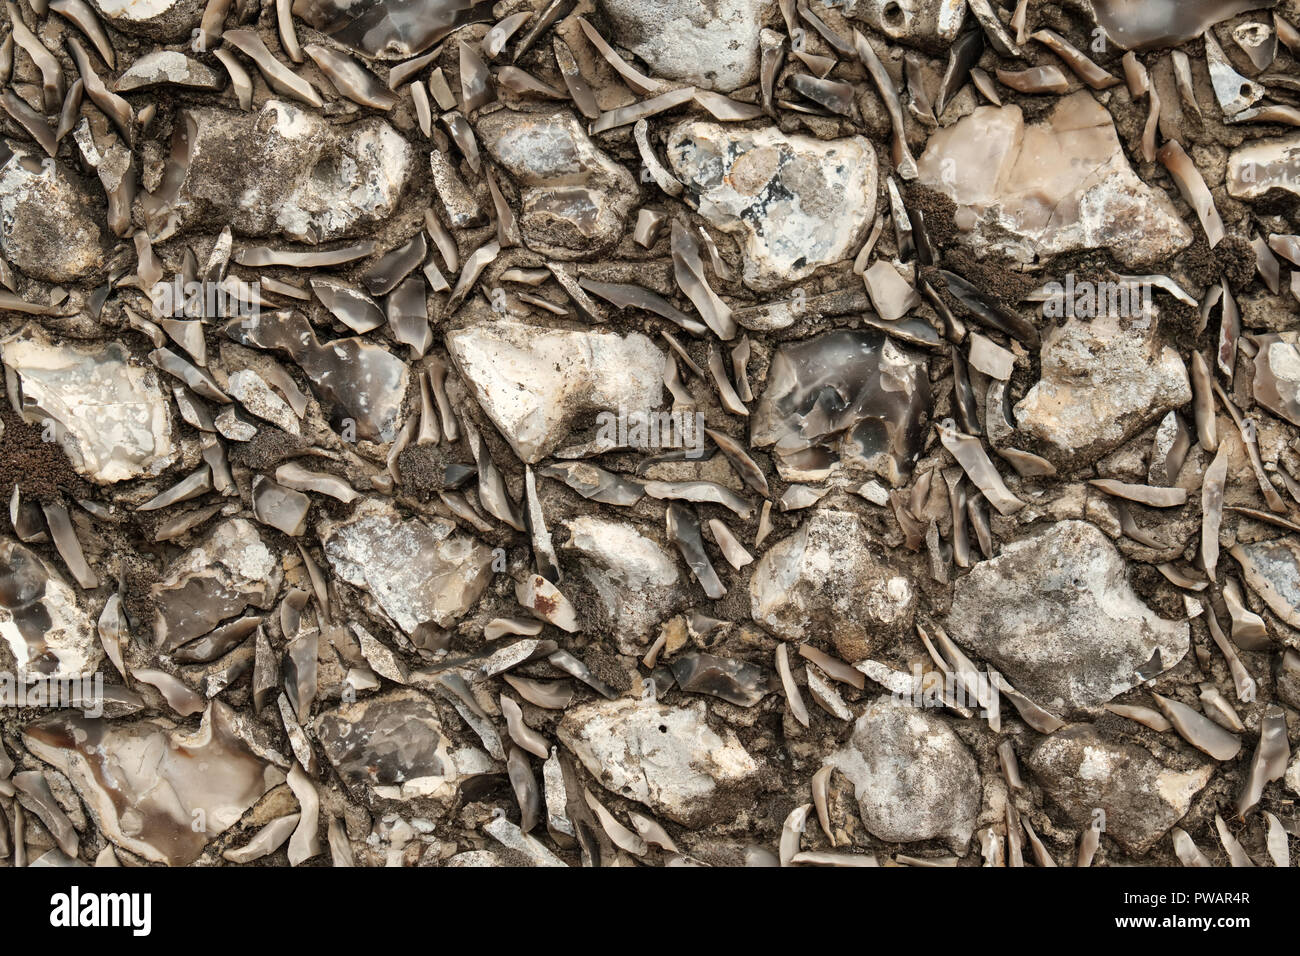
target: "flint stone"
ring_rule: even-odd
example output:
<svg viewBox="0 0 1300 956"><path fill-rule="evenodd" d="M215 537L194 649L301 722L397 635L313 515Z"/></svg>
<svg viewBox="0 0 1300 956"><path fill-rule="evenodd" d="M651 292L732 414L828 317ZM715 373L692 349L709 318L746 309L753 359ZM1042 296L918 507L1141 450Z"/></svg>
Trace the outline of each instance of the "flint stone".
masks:
<svg viewBox="0 0 1300 956"><path fill-rule="evenodd" d="M718 229L736 236L743 256L742 278L746 286L757 291L773 291L805 278L821 267L855 257L875 216L878 176L875 149L865 137L855 136L826 142L804 135L786 135L774 127L748 130L690 119L672 128L667 141L667 157L673 171L694 199L700 214Z"/></svg>
<svg viewBox="0 0 1300 956"><path fill-rule="evenodd" d="M1161 262L1190 245L1194 236L1164 191L1147 186L1130 167L1109 113L1085 90L1062 99L1045 121L1026 125L1019 106L984 107L932 135L918 163L919 183L949 196L957 205L956 220L962 239L980 253L996 253L1026 262L1079 250L1105 248L1127 267Z"/></svg>
<svg viewBox="0 0 1300 956"><path fill-rule="evenodd" d="M570 536L563 549L566 555L572 555L579 567L574 589L588 588L594 592L594 606L601 614L601 627L616 635L628 654L644 653L643 640L659 622L680 608L689 598L676 558L630 523L591 516L582 516L564 522Z"/></svg>
<svg viewBox="0 0 1300 956"><path fill-rule="evenodd" d="M357 235L393 216L413 173L414 153L408 142L388 123L372 116L341 126L330 125L320 114L283 100L268 100L257 114L209 108L184 109L180 116L194 124L188 166L174 203L181 230L230 225L242 236L257 237L280 235L299 242L316 243Z"/></svg>
<svg viewBox="0 0 1300 956"><path fill-rule="evenodd" d="M755 786L762 767L743 747L731 729L725 729L721 735L708 725L704 703L679 708L625 697L610 701L599 701L568 710L557 728L559 739L606 789L643 804L655 812L685 826L694 827L723 822L736 815L738 802L748 802L749 791Z"/></svg>
<svg viewBox="0 0 1300 956"><path fill-rule="evenodd" d="M898 42L936 52L946 53L949 46L958 38L966 19L966 0L849 0L845 10L846 17L865 22L877 31Z"/></svg>
<svg viewBox="0 0 1300 956"><path fill-rule="evenodd" d="M427 697L413 690L400 690L348 704L318 715L312 728L330 762L350 791L369 800L408 800L424 797L446 804L453 800L463 777L491 770L490 757L474 748L452 749L454 745L443 730L437 709Z"/></svg>
<svg viewBox="0 0 1300 956"><path fill-rule="evenodd" d="M1176 350L1161 343L1154 319L1146 329L1120 318L1102 317L1089 319L1072 318L1044 335L1040 356L1041 378L1014 410L1020 430L1045 443L1044 455L1059 465L1077 467L1091 462L1117 447L1174 408L1184 406L1193 399L1186 369Z"/></svg>
<svg viewBox="0 0 1300 956"><path fill-rule="evenodd" d="M1005 545L999 557L977 563L968 575L957 578L947 629L962 647L994 665L1017 689L1051 712L1093 710L1144 681L1137 673L1159 651L1163 671L1176 665L1190 648L1188 623L1161 619L1143 603L1128 583L1124 558L1101 530L1085 521L1069 520L1058 522L1039 535Z"/></svg>
<svg viewBox="0 0 1300 956"><path fill-rule="evenodd" d="M524 463L535 463L560 448L581 432L588 438L598 427L597 417L604 411L615 415L620 407L635 411L656 409L662 403L664 355L648 338L638 333L621 336L609 333L548 329L510 321L461 328L446 335L447 348L461 376L468 382L481 407Z"/></svg>
<svg viewBox="0 0 1300 956"><path fill-rule="evenodd" d="M1229 154L1226 177L1227 190L1231 198L1250 201L1264 197L1274 188L1300 196L1300 132L1288 136L1269 139L1253 140Z"/></svg>
<svg viewBox="0 0 1300 956"><path fill-rule="evenodd" d="M102 275L110 238L102 225L107 215L101 196L62 163L10 140L0 146L0 156L8 157L0 168L0 252L16 269L33 278L59 283L95 279Z"/></svg>
<svg viewBox="0 0 1300 956"><path fill-rule="evenodd" d="M198 546L189 550L172 564L164 578L152 586L151 595L155 604L155 635L161 647L175 647L206 634L223 621L241 614L249 605L269 610L284 579L278 556L265 544L253 523L243 518L232 518L216 526Z"/></svg>
<svg viewBox="0 0 1300 956"><path fill-rule="evenodd" d="M166 42L189 40L193 29L199 26L207 0L89 0L96 11L116 29L124 33Z"/></svg>
<svg viewBox="0 0 1300 956"><path fill-rule="evenodd" d="M828 759L853 783L862 821L873 835L886 842L903 843L936 839L946 841L953 851L964 855L976 824L982 792L977 764L969 750L940 716L882 697L859 717L845 746Z"/></svg>
<svg viewBox="0 0 1300 956"><path fill-rule="evenodd" d="M772 0L623 0L600 0L599 6L613 26L619 44L632 51L649 65L654 76L683 82L708 89L732 91L755 82L758 78L759 58L759 35L764 18L774 6Z"/></svg>
<svg viewBox="0 0 1300 956"><path fill-rule="evenodd" d="M126 348L117 343L90 345L51 342L40 334L26 336L13 336L0 343L4 365L18 374L22 388L25 419L38 426L48 419L56 422L55 436L77 473L97 483L110 484L128 479L157 476L177 460L178 452L174 444L168 400L159 385L156 371L132 361Z"/></svg>
<svg viewBox="0 0 1300 956"><path fill-rule="evenodd" d="M31 682L48 678L75 678L93 674L104 657L94 623L77 602L76 592L51 565L33 551L16 541L0 537L0 634L10 654L0 653L0 698L6 696L4 684L14 681Z"/></svg>
<svg viewBox="0 0 1300 956"><path fill-rule="evenodd" d="M349 518L321 521L317 532L332 570L344 581L369 593L380 610L408 635L428 626L449 627L475 604L486 588L491 575L492 551L476 539L456 532L455 523L438 519L401 518L391 504L375 498L358 502Z"/></svg>
<svg viewBox="0 0 1300 956"><path fill-rule="evenodd" d="M488 151L521 186L520 226L525 244L540 255L566 260L588 258L616 245L623 232L627 216L638 199L637 183L629 172L595 147L573 114L566 111L547 115L502 109L478 119L477 131Z"/></svg>
<svg viewBox="0 0 1300 956"><path fill-rule="evenodd" d="M1104 833L1132 854L1141 855L1151 849L1187 812L1195 795L1208 783L1214 771L1214 763L1207 761L1191 771L1178 771L1163 764L1143 748L1135 744L1105 740L1090 724L1076 724L1062 729L1042 740L1028 755L1026 764L1046 793L1080 827L1096 825L1096 810L1104 811Z"/></svg>
<svg viewBox="0 0 1300 956"><path fill-rule="evenodd" d="M212 702L198 730L191 732L154 718L126 723L63 712L27 725L22 737L30 753L66 774L89 809L100 831L117 845L152 862L182 867L195 861L209 842L235 824L263 795L286 779L283 772L251 749L239 729L242 719L220 701Z"/></svg>
<svg viewBox="0 0 1300 956"><path fill-rule="evenodd" d="M888 640L906 633L912 626L917 600L916 589L910 580L871 553L865 528L855 514L820 508L792 535L772 546L757 563L750 582L751 613L755 621L786 640L801 641L818 634L829 633L839 654L852 663L861 660Z"/></svg>

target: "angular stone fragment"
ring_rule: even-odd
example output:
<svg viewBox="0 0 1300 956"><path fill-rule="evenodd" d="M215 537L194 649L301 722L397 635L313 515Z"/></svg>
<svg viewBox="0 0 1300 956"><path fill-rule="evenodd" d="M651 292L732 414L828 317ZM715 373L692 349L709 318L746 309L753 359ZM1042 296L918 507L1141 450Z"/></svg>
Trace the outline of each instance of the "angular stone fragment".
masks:
<svg viewBox="0 0 1300 956"><path fill-rule="evenodd" d="M697 827L734 818L737 807L747 805L762 768L728 728L720 735L708 723L703 702L684 708L627 698L578 706L566 712L557 729L559 739L606 789L646 805L655 812L685 826Z"/></svg>
<svg viewBox="0 0 1300 956"><path fill-rule="evenodd" d="M691 119L674 127L667 138L667 156L674 173L693 197L702 216L719 229L736 236L743 255L742 279L749 288L760 291L776 290L811 275L817 268L855 257L875 216L878 173L874 148L864 137L854 136L826 142L803 135L786 135L774 127L750 130Z"/></svg>
<svg viewBox="0 0 1300 956"><path fill-rule="evenodd" d="M1300 547L1291 536L1268 541L1234 545L1229 552L1241 567L1248 587L1257 594L1279 618L1292 627L1300 628Z"/></svg>
<svg viewBox="0 0 1300 956"><path fill-rule="evenodd" d="M173 440L169 403L153 368L132 361L125 347L113 341L95 346L53 341L36 332L12 336L0 343L4 366L18 374L26 420L43 428L48 420L54 423L54 435L78 473L102 485L159 474L174 463L179 455Z"/></svg>
<svg viewBox="0 0 1300 956"><path fill-rule="evenodd" d="M994 252L1027 262L1076 250L1105 248L1126 266L1160 262L1189 245L1194 237L1165 192L1148 186L1131 169L1109 113L1085 90L1062 99L1045 120L1026 125L1020 106L985 107L932 135L918 163L921 184L944 193L957 204L956 222L963 240L979 252Z"/></svg>
<svg viewBox="0 0 1300 956"><path fill-rule="evenodd" d="M775 6L772 0L713 0L704 4L691 0L600 0L599 6L611 24L619 43L643 59L649 65L654 76L681 81L708 89L731 91L751 84L757 79L759 62L759 34L765 14Z"/></svg>
<svg viewBox="0 0 1300 956"><path fill-rule="evenodd" d="M317 243L355 235L393 215L412 174L415 154L407 141L387 122L371 116L343 126L332 125L320 114L293 103L269 99L257 114L202 107L182 111L177 120L175 136L189 139L179 150L184 166L176 160L177 140L173 140L172 176L177 176L173 205L180 229L217 228L232 222L240 235L258 237L281 235L300 242Z"/></svg>
<svg viewBox="0 0 1300 956"><path fill-rule="evenodd" d="M564 547L567 556L572 555L579 567L578 577L594 592L594 605L601 613L600 627L630 648L629 653L643 653L641 642L661 620L680 608L689 596L678 562L674 556L630 523L583 515L565 522L569 535ZM581 583L569 583L567 588L576 590L585 586Z"/></svg>
<svg viewBox="0 0 1300 956"><path fill-rule="evenodd" d="M1201 36L1209 27L1247 11L1273 6L1276 0L1124 0L1071 0L1071 5L1084 8L1104 32L1105 38L1123 50L1159 49L1177 46Z"/></svg>
<svg viewBox="0 0 1300 956"><path fill-rule="evenodd" d="M198 26L208 0L89 0L99 14L116 29L124 33L146 37L154 40L171 42L190 38L191 31Z"/></svg>
<svg viewBox="0 0 1300 956"><path fill-rule="evenodd" d="M627 335L542 328L508 320L450 331L446 337L448 350L461 376L469 383L481 407L522 460L531 464L569 443L592 440L601 426L598 416L604 411L615 419L621 406L630 412L655 410L662 403L664 354L639 332Z"/></svg>
<svg viewBox="0 0 1300 956"><path fill-rule="evenodd" d="M1046 456L1072 468L1095 460L1171 410L1191 402L1192 394L1185 366L1174 348L1161 343L1154 320L1143 329L1141 322L1102 317L1089 319L1073 318L1044 335L1041 351L1041 379L1014 408L1020 429L1047 445Z"/></svg>
<svg viewBox="0 0 1300 956"><path fill-rule="evenodd" d="M1083 828L1097 824L1096 810L1104 811L1104 833L1132 853L1140 855L1148 851L1186 814L1195 795L1210 781L1215 765L1207 760L1192 771L1178 771L1163 764L1141 746L1105 739L1090 723L1066 727L1041 740L1029 754L1025 762L1052 802L1065 811L1073 825Z"/></svg>
<svg viewBox="0 0 1300 956"><path fill-rule="evenodd" d="M625 220L638 199L636 183L629 172L595 147L573 114L567 111L550 114L523 113L502 109L480 118L475 126L484 146L521 186L519 222L525 244L539 254L565 260L592 257L616 243L623 232Z"/></svg>
<svg viewBox="0 0 1300 956"><path fill-rule="evenodd" d="M1226 175L1227 190L1231 197L1248 201L1262 198L1272 190L1277 189L1300 195L1300 132L1283 137L1254 140L1229 154Z"/></svg>
<svg viewBox="0 0 1300 956"><path fill-rule="evenodd" d="M827 759L853 783L861 817L868 830L882 841L902 843L935 839L945 840L954 851L964 855L974 830L981 799L980 777L975 759L945 720L935 714L884 697L869 707L855 724L846 745Z"/></svg>
<svg viewBox="0 0 1300 956"><path fill-rule="evenodd" d="M29 276L51 282L67 282L98 277L103 271L110 236L104 228L105 207L100 195L63 164L18 142L5 141L0 152L0 244L0 252L16 269Z"/></svg>
<svg viewBox="0 0 1300 956"><path fill-rule="evenodd" d="M283 577L278 556L264 543L255 525L242 517L220 522L204 539L202 543L186 552L170 566L162 580L153 585L150 592L155 606L155 636L161 648L173 648L207 633L224 621L242 613L250 605L265 609L271 608Z"/></svg>
<svg viewBox="0 0 1300 956"><path fill-rule="evenodd" d="M319 715L313 723L313 730L334 769L352 792L369 800L408 800L424 796L446 804L453 799L463 776L491 769L490 757L474 748L455 749L443 730L437 710L430 699L413 690L400 690L345 705Z"/></svg>
<svg viewBox="0 0 1300 956"><path fill-rule="evenodd" d="M236 823L263 794L286 779L283 772L252 751L239 732L239 718L221 701L213 701L197 731L190 732L157 719L125 722L88 718L69 710L35 722L24 728L23 739L30 753L66 773L103 833L117 845L153 862L182 867L193 862L210 841Z"/></svg>
<svg viewBox="0 0 1300 956"><path fill-rule="evenodd" d="M418 55L459 26L492 19L493 3L470 0L295 0L292 9L293 14L337 41L364 55L382 60L401 59Z"/></svg>
<svg viewBox="0 0 1300 956"><path fill-rule="evenodd" d="M104 657L92 620L78 605L75 590L38 554L12 539L0 537L0 634L8 648L0 647L0 667L7 671L12 660L14 673L10 677L27 683L46 678L73 678L94 673Z"/></svg>
<svg viewBox="0 0 1300 956"><path fill-rule="evenodd" d="M1300 348L1296 348L1300 337L1294 330L1278 334L1267 334L1254 337L1259 350L1255 358L1254 395L1257 402L1275 414L1296 425L1300 425Z"/></svg>
<svg viewBox="0 0 1300 956"><path fill-rule="evenodd" d="M224 84L218 72L178 51L158 50L138 58L119 76L115 88L118 93L161 85L173 85L205 90L217 90Z"/></svg>
<svg viewBox="0 0 1300 956"><path fill-rule="evenodd" d="M313 328L301 313L260 314L256 322L234 320L226 326L226 334L239 343L286 353L302 368L320 398L336 405L334 417L346 435L349 420L354 427L354 436L372 441L392 442L401 427L401 413L410 375L407 364L379 345L356 336L337 339L324 344L319 341Z"/></svg>
<svg viewBox="0 0 1300 956"><path fill-rule="evenodd" d="M1072 520L1056 522L1041 534L1005 545L998 557L976 564L968 575L957 578L947 629L963 648L994 665L1014 687L1051 712L1086 711L1096 708L1147 679L1137 673L1160 654L1158 672L1173 667L1189 650L1189 624L1161 619L1143 603L1128 583L1124 558L1103 532L1090 523Z"/></svg>
<svg viewBox="0 0 1300 956"><path fill-rule="evenodd" d="M401 518L393 506L379 499L366 499L356 505L351 516L341 520L322 520L316 529L333 572L349 584L367 590L381 611L409 635L424 627L449 627L473 606L489 583L493 552L479 541L457 532L455 523L439 519Z"/></svg>
<svg viewBox="0 0 1300 956"><path fill-rule="evenodd" d="M883 643L910 630L918 596L911 581L873 553L861 521L851 513L819 508L795 533L770 547L756 565L750 583L751 612L754 620L786 640L799 641L826 634L834 642L837 652L850 662L862 660Z"/></svg>
<svg viewBox="0 0 1300 956"><path fill-rule="evenodd" d="M904 481L923 445L925 425L930 409L929 365L922 356L903 349L876 330L839 330L780 347L772 361L765 390L751 417L751 445L760 448L772 446L783 477L790 481L819 480L818 469L830 470L837 462L884 476L896 485Z"/></svg>

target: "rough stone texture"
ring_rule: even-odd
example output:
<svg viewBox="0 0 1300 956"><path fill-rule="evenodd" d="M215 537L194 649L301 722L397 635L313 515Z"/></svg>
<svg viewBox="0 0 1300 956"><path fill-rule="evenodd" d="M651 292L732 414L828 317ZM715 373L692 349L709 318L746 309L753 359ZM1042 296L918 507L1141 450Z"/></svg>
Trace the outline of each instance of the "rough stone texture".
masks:
<svg viewBox="0 0 1300 956"><path fill-rule="evenodd" d="M208 843L236 823L268 791L285 780L285 773L254 751L242 737L239 719L224 702L212 702L197 731L171 727L155 719L121 722L90 718L69 711L42 719L24 728L23 741L31 752L67 775L105 835L114 843L153 862L182 867L195 861Z"/></svg>
<svg viewBox="0 0 1300 956"><path fill-rule="evenodd" d="M942 717L884 698L872 704L855 722L849 740L828 759L853 785L863 823L874 836L887 842L906 843L928 840L944 840L955 853L964 854L975 827L980 804L980 777L974 757Z"/></svg>
<svg viewBox="0 0 1300 956"><path fill-rule="evenodd" d="M483 772L492 766L487 755L473 748L456 748L443 731L437 709L429 699L416 691L402 690L379 695L323 712L316 718L314 729L331 764L351 790L363 799L408 800L424 797L446 805L454 799L463 776Z"/></svg>
<svg viewBox="0 0 1300 956"><path fill-rule="evenodd" d="M1246 583L1268 606L1280 618L1292 627L1300 628L1300 546L1290 537L1247 544L1237 544L1229 552L1241 567Z"/></svg>
<svg viewBox="0 0 1300 956"><path fill-rule="evenodd" d="M994 250L1024 261L1082 249L1105 248L1126 266L1160 262L1189 245L1194 237L1166 194L1143 183L1129 166L1110 115L1086 90L1062 99L1045 122L1026 124L1020 106L979 107L973 114L933 134L918 162L921 183L950 197L958 206L956 220L965 240L981 251Z"/></svg>
<svg viewBox="0 0 1300 956"><path fill-rule="evenodd" d="M1300 163L1300 132L1285 136L1252 142L1235 150L1229 155L1226 174L1228 194L1237 199L1253 200L1264 197L1272 190L1300 195L1300 176L1296 176Z"/></svg>
<svg viewBox="0 0 1300 956"><path fill-rule="evenodd" d="M1215 765L1207 761L1186 772L1164 765L1143 748L1133 744L1107 740L1090 724L1077 724L1065 728L1041 740L1026 758L1026 764L1051 801L1063 809L1075 826L1084 827L1096 824L1098 808L1104 813L1104 834L1137 855L1146 852L1187 813L1194 796L1210 781Z"/></svg>
<svg viewBox="0 0 1300 956"><path fill-rule="evenodd" d="M8 338L0 343L3 365L17 373L23 396L25 418L44 429L46 420L54 422L54 434L78 473L103 485L158 474L177 461L167 398L160 388L156 371L130 360L127 350L117 342L90 347L67 342L53 342L38 332Z"/></svg>
<svg viewBox="0 0 1300 956"><path fill-rule="evenodd" d="M93 674L104 659L92 618L78 605L76 593L58 571L32 550L9 538L0 536L0 634L8 648L0 647L0 665L9 681L33 682L47 678L74 678Z"/></svg>
<svg viewBox="0 0 1300 956"><path fill-rule="evenodd" d="M707 724L705 705L671 706L625 698L574 707L566 712L557 729L560 740L605 788L642 804L673 821L691 828L726 821L742 809L727 798L747 794L761 771L761 765L749 754L729 728L720 734Z"/></svg>
<svg viewBox="0 0 1300 956"><path fill-rule="evenodd" d="M918 597L912 581L872 554L862 522L850 513L818 508L794 534L770 547L756 565L750 584L751 612L755 621L787 640L803 640L827 633L839 653L851 662L863 659L883 643L910 630Z"/></svg>
<svg viewBox="0 0 1300 956"><path fill-rule="evenodd" d="M1162 670L1176 665L1189 649L1189 630L1186 622L1162 620L1139 599L1127 581L1126 565L1119 551L1097 527L1084 521L1060 521L1034 537L1007 544L996 558L978 563L969 574L957 579L947 626L953 638L968 651L992 663L1020 691L1053 712L1093 709L1142 682L1136 671L1160 651Z"/></svg>
<svg viewBox="0 0 1300 956"><path fill-rule="evenodd" d="M205 634L220 623L239 614L247 607L269 608L277 595L283 577L277 554L269 548L252 522L240 517L224 521L212 529L199 545L187 551L169 566L166 575L150 589L155 609L154 631L160 646L174 647Z"/></svg>
<svg viewBox="0 0 1300 956"><path fill-rule="evenodd" d="M199 25L206 4L205 0L89 0L96 10L116 29L124 33L146 37L156 40L172 42L190 38L191 31Z"/></svg>
<svg viewBox="0 0 1300 956"><path fill-rule="evenodd" d="M0 252L15 267L29 276L51 282L68 282L80 279L92 280L103 274L108 237L103 200L86 182L63 163L25 145L13 142L7 150L0 147L0 157L12 152L0 168Z"/></svg>
<svg viewBox="0 0 1300 956"><path fill-rule="evenodd" d="M460 329L447 335L447 346L458 370L472 388L476 399L522 460L532 464L568 444L591 439L598 428L597 416L604 411L616 414L621 406L631 412L657 409L662 401L663 353L645 336L551 329L509 321Z"/></svg>
<svg viewBox="0 0 1300 956"><path fill-rule="evenodd" d="M599 628L616 634L626 653L644 653L644 640L654 627L685 603L689 596L683 572L675 556L629 523L583 515L565 523L569 537L563 549L575 559L582 579L566 586L572 590L590 589L600 613Z"/></svg>
<svg viewBox="0 0 1300 956"><path fill-rule="evenodd" d="M1102 317L1090 319L1074 318L1044 336L1041 351L1041 379L1013 409L1020 429L1044 444L1044 453L1060 464L1074 468L1095 460L1170 410L1191 402L1192 395L1186 368L1175 349L1162 343L1156 321L1142 329L1141 322Z"/></svg>
<svg viewBox="0 0 1300 956"><path fill-rule="evenodd" d="M394 214L410 179L416 155L408 142L388 123L372 116L336 127L302 105L269 99L256 114L197 107L182 114L194 124L188 162L174 205L181 229L192 230L204 224L219 227L229 222L241 235L261 237L278 235L310 243L352 236Z"/></svg>
<svg viewBox="0 0 1300 956"><path fill-rule="evenodd" d="M897 41L929 50L942 51L956 39L968 18L964 0L850 0L846 12L851 19L863 21L873 29Z"/></svg>
<svg viewBox="0 0 1300 956"><path fill-rule="evenodd" d="M737 237L743 257L743 280L750 289L770 292L811 275L819 267L855 256L874 217L878 177L875 152L869 141L857 135L824 143L804 135L787 136L775 128L744 130L708 122L686 121L674 127L667 137L667 156L673 171L695 198L700 214L718 228Z"/></svg>
<svg viewBox="0 0 1300 956"><path fill-rule="evenodd" d="M620 43L646 61L657 76L681 81L709 89L732 91L757 81L759 65L758 39L764 16L775 7L772 0L708 0L702 3L695 0L599 0L599 7L612 24Z"/></svg>
<svg viewBox="0 0 1300 956"><path fill-rule="evenodd" d="M480 118L476 127L486 149L509 173L520 187L521 212L519 222L525 244L540 254L565 260L588 257L615 244L624 231L625 221L637 198L636 183L631 174L595 147L571 112L561 112L549 115L500 110Z"/></svg>
<svg viewBox="0 0 1300 956"><path fill-rule="evenodd" d="M402 519L392 505L378 499L368 499L358 504L349 518L341 521L322 521L317 531L333 572L352 585L367 590L380 611L409 635L432 626L449 627L476 602L489 582L492 551L471 537L457 533L453 522L442 520Z"/></svg>

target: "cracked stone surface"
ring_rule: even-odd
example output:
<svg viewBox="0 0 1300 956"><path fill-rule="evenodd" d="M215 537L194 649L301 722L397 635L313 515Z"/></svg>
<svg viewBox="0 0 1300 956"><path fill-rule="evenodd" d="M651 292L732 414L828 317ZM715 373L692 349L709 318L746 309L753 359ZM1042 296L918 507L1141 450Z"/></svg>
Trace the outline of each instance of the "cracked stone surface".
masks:
<svg viewBox="0 0 1300 956"><path fill-rule="evenodd" d="M1284 865L1296 852L1300 763L1300 140L1296 122L1300 1L674 0L13 0L0 19L0 867L712 867L1081 866ZM300 880L288 873L276 886L289 917Z"/></svg>

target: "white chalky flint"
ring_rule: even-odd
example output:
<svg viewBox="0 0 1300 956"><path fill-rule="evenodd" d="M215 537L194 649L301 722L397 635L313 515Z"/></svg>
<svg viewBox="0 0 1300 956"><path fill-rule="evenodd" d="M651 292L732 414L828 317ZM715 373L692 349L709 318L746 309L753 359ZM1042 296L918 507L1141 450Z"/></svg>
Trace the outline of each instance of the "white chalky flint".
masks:
<svg viewBox="0 0 1300 956"><path fill-rule="evenodd" d="M983 107L952 125L934 132L918 162L921 184L944 193L957 204L956 221L961 239L979 250L995 250L1024 261L1082 249L1105 248L1126 266L1163 260L1189 245L1194 237L1167 194L1146 184L1134 173L1125 155L1110 114L1086 90L1061 99L1046 121L1026 125L1019 106Z"/></svg>
<svg viewBox="0 0 1300 956"><path fill-rule="evenodd" d="M689 594L679 560L631 523L592 516L582 516L563 522L570 535L563 549L576 560L581 575L565 578L570 589L582 587L576 576L592 589L605 617L601 624L617 636L620 643L628 646L627 654L644 653L643 640L658 623L680 607L688 598Z"/></svg>
<svg viewBox="0 0 1300 956"><path fill-rule="evenodd" d="M700 701L684 708L623 697L612 701L599 701L570 709L561 720L557 733L564 746L574 753L592 775L609 791L639 802L667 818L687 826L708 824L727 814L724 794L751 786L762 767L747 751L729 728L720 734L707 723L705 705Z"/></svg>
<svg viewBox="0 0 1300 956"><path fill-rule="evenodd" d="M1185 405L1193 399L1186 368L1177 351L1161 341L1154 319L1143 327L1140 321L1110 318L1072 319L1044 336L1041 351L1041 379L1013 409L1021 430L1048 445L1047 458L1068 459L1077 465L1108 452L1171 409Z"/></svg>
<svg viewBox="0 0 1300 956"><path fill-rule="evenodd" d="M110 235L104 230L97 185L92 188L63 162L48 159L43 152L9 139L13 155L0 169L0 250L6 260L26 275L52 282L70 282L100 274Z"/></svg>
<svg viewBox="0 0 1300 956"><path fill-rule="evenodd" d="M199 26L207 4L207 0L87 0L108 26L122 33L170 43L192 43L193 30ZM123 65L123 52L120 44L117 48L119 66ZM105 81L109 82L111 78L105 76Z"/></svg>
<svg viewBox="0 0 1300 956"><path fill-rule="evenodd" d="M575 116L567 110L548 114L500 110L477 119L476 131L485 149L500 163L520 187L520 220L524 242L533 250L550 258L571 259L588 257L617 242L638 194L632 174L595 146Z"/></svg>
<svg viewBox="0 0 1300 956"><path fill-rule="evenodd" d="M280 235L302 242L317 243L353 235L372 227L396 213L417 161L412 147L389 123L373 115L339 127L300 104L271 99L255 114L200 106L183 112L195 125L188 166L179 189L175 206L182 230L201 224L238 222L240 235L258 237Z"/></svg>
<svg viewBox="0 0 1300 956"><path fill-rule="evenodd" d="M1141 601L1128 582L1124 558L1103 532L1088 522L1070 520L1054 523L1043 533L1004 545L998 557L978 563L969 574L957 578L947 628L961 648L993 665L1020 691L1051 712L1092 711L1144 680L1137 672L1160 650L1161 672L1175 666L1190 648L1188 623L1161 619Z"/></svg>
<svg viewBox="0 0 1300 956"><path fill-rule="evenodd" d="M910 627L917 600L916 589L908 578L874 556L867 544L867 532L861 521L852 513L819 508L794 534L770 546L756 564L750 583L751 614L757 623L787 640L798 641L829 631L839 653L851 661L860 660L891 634L900 634Z"/></svg>
<svg viewBox="0 0 1300 956"><path fill-rule="evenodd" d="M21 333L0 342L4 365L19 374L28 421L44 429L46 419L54 421L54 435L79 474L102 485L159 474L177 461L167 398L159 386L156 370L135 362L121 344L86 345L52 341L40 332Z"/></svg>
<svg viewBox="0 0 1300 956"><path fill-rule="evenodd" d="M225 390L232 398L236 399L247 412L293 435L300 435L301 429L298 419L288 404L255 372L250 369L240 369L229 376Z"/></svg>
<svg viewBox="0 0 1300 956"><path fill-rule="evenodd" d="M827 759L852 782L862 821L873 835L888 842L908 842L932 839L943 839L956 852L965 853L975 826L980 803L980 777L974 757L943 718L937 714L882 697L857 720L847 744Z"/></svg>
<svg viewBox="0 0 1300 956"><path fill-rule="evenodd" d="M440 519L402 518L391 503L374 497L357 503L348 519L320 521L316 530L333 572L351 585L367 590L379 610L409 635L424 623L447 628L471 608L485 590L491 575L492 552L486 545L457 531L453 523Z"/></svg>
<svg viewBox="0 0 1300 956"><path fill-rule="evenodd" d="M464 327L446 335L447 346L458 372L468 383L482 408L521 459L531 465L575 438L593 438L598 428L597 416L602 410L616 414L621 406L630 412L656 410L662 405L664 353L639 332L623 336L607 333L551 329L510 321Z"/></svg>
<svg viewBox="0 0 1300 956"><path fill-rule="evenodd" d="M757 80L759 63L759 34L764 16L776 5L770 0L715 0L706 4L693 0L600 0L599 6L614 27L613 38L646 61L655 77L678 80L708 89L731 91L745 86Z"/></svg>
<svg viewBox="0 0 1300 956"><path fill-rule="evenodd" d="M805 135L787 135L774 127L750 130L690 119L675 126L668 134L665 151L673 172L697 200L699 213L718 229L737 236L743 256L742 278L746 286L757 291L773 291L809 276L820 267L852 259L859 250L875 214L878 172L874 146L859 135L824 142Z"/></svg>

